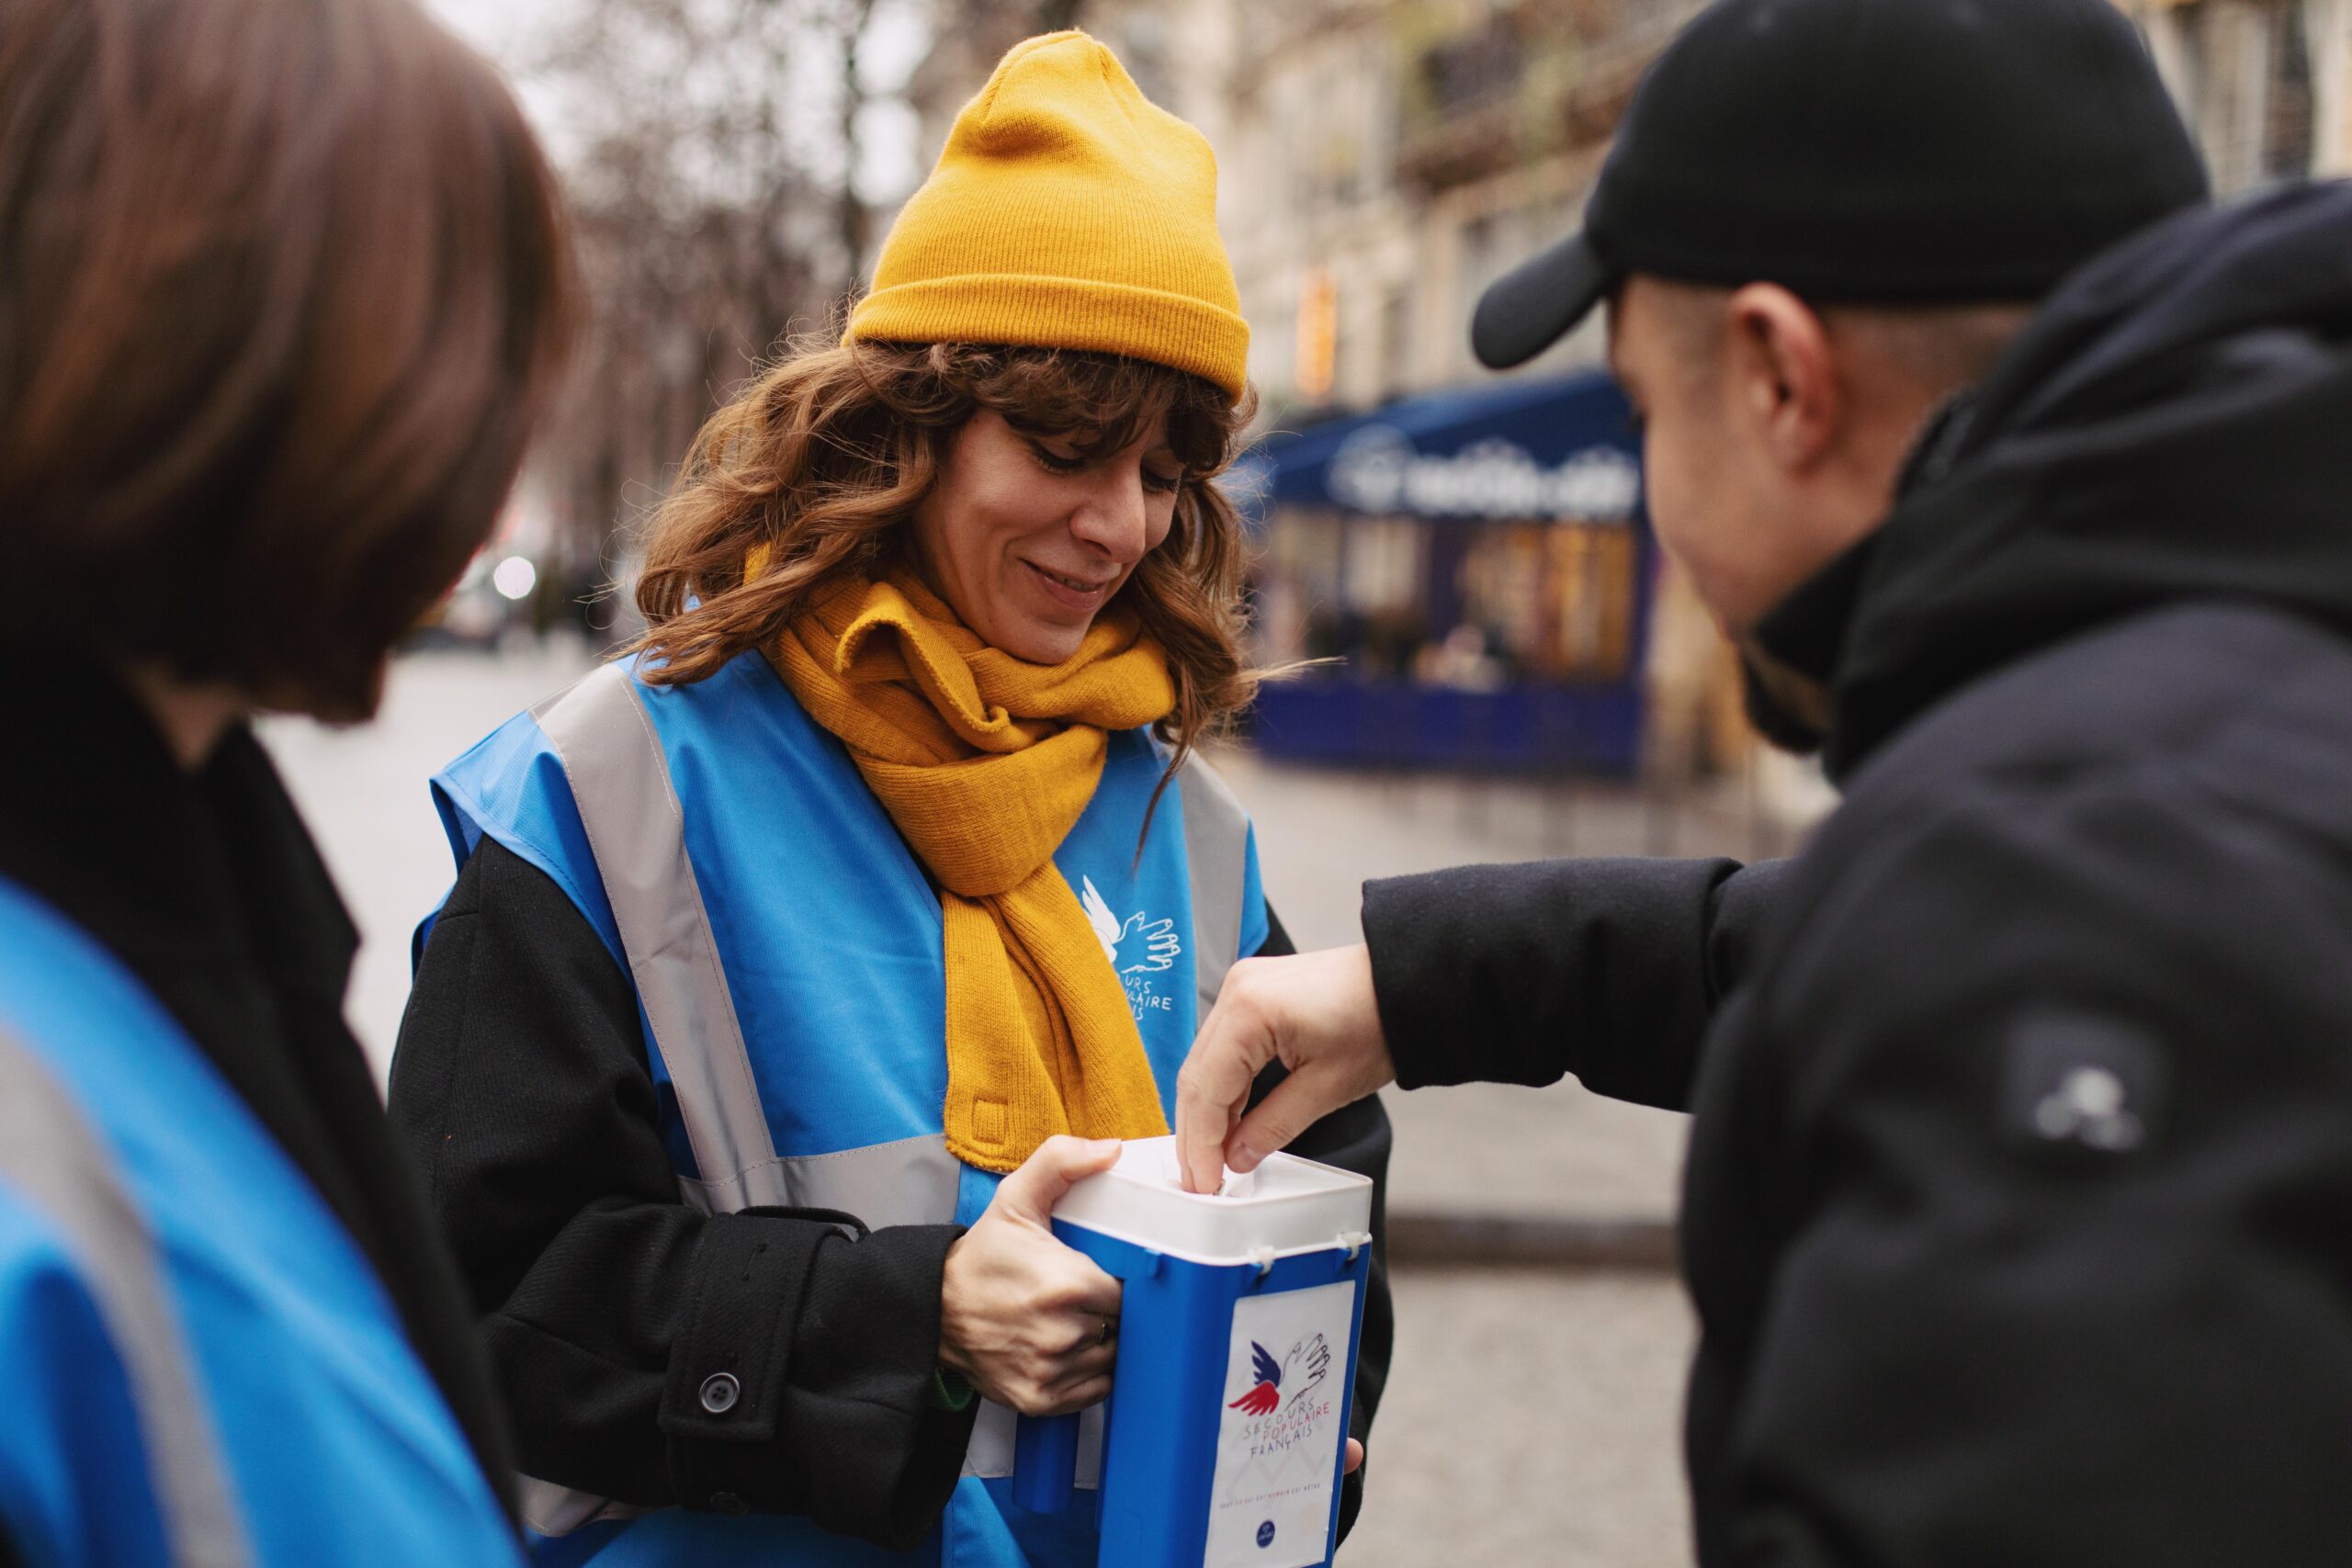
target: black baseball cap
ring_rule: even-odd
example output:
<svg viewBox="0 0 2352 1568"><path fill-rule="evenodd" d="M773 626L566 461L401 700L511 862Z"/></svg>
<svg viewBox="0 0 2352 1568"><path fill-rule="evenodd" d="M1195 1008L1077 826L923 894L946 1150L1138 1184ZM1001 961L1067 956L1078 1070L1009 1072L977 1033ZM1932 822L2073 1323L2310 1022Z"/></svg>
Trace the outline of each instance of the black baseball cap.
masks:
<svg viewBox="0 0 2352 1568"><path fill-rule="evenodd" d="M2133 26L2109 0L1720 0L1695 17L1647 72L1629 107L1589 201L1584 229L1499 278L1481 298L1471 330L1476 355L1493 369L1522 364L1566 333L1632 271L1724 287L1770 280L1818 303L1951 303L2034 299L2096 252L2210 194L2205 168Z"/></svg>

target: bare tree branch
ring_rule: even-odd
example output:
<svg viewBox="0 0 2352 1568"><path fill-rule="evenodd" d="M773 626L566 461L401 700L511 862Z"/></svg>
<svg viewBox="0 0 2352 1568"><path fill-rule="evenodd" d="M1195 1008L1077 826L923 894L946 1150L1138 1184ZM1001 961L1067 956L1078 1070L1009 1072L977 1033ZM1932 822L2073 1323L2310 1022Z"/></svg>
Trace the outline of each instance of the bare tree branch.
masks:
<svg viewBox="0 0 2352 1568"><path fill-rule="evenodd" d="M867 240L867 211L856 189L856 160L861 148L857 119L869 100L860 74L860 49L871 22L876 0L850 0L841 30L840 144L850 162L845 169L837 200L838 238L843 253L845 278L842 293L852 292L863 283L863 264Z"/></svg>
<svg viewBox="0 0 2352 1568"><path fill-rule="evenodd" d="M571 521L580 552L594 560L611 529L656 499L710 409L779 349L791 330L824 321L833 301L857 284L869 223L856 189L861 118L873 98L861 53L879 0L580 0L516 73L554 104L555 140L575 217L591 300L591 322L563 407L535 460L536 481Z"/></svg>

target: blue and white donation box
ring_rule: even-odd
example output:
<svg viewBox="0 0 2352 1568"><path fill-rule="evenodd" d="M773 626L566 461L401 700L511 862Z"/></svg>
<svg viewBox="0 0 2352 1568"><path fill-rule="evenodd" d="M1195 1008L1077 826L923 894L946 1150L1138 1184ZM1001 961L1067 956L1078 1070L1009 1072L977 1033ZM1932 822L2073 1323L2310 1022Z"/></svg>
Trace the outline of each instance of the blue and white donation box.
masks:
<svg viewBox="0 0 2352 1568"><path fill-rule="evenodd" d="M1082 1416L1020 1423L1013 1498L1033 1511L1098 1510L1101 1568L1321 1568L1331 1561L1371 1248L1371 1179L1289 1155L1272 1155L1250 1176L1230 1178L1219 1195L1183 1191L1170 1137L1131 1142L1114 1168L1075 1185L1055 1211L1055 1234L1124 1283L1115 1370L1102 1420L1100 1462L1086 1464L1079 1450ZM1083 1469L1100 1480L1092 1493L1077 1486Z"/></svg>

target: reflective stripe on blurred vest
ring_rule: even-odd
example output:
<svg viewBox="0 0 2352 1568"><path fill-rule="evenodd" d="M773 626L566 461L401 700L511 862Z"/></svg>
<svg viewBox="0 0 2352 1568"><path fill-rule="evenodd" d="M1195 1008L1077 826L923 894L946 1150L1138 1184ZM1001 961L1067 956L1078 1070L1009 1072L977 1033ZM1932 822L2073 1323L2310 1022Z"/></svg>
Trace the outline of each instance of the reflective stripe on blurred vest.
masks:
<svg viewBox="0 0 2352 1568"><path fill-rule="evenodd" d="M52 1225L121 1364L149 1466L160 1534L175 1563L242 1568L254 1561L226 1482L218 1449L146 1226L107 1163L107 1156L65 1092L27 1046L0 1027L0 1181Z"/></svg>
<svg viewBox="0 0 2352 1568"><path fill-rule="evenodd" d="M691 687L648 687L611 664L499 729L434 781L459 863L485 833L554 877L601 935L635 983L674 1168L686 1201L713 1213L756 1205L838 1209L873 1226L974 1220L996 1185L947 1153L939 1119L945 1084L944 975L938 897L837 741L809 721L762 657L747 653ZM1267 928L1247 815L1211 768L1193 758L1137 847L1165 756L1143 733L1116 734L1095 799L1056 856L1124 983L1167 1104L1195 1025L1236 956L1262 943ZM640 1519L594 1560L620 1565L692 1546L750 1564L940 1561L940 1553L883 1554L793 1518L723 1520L669 1510ZM1011 1412L986 1405L944 1531L958 1568L1084 1561L1091 1555L1020 1541L986 1481L1011 1473ZM548 1535L635 1512L526 1477L526 1516Z"/></svg>
<svg viewBox="0 0 2352 1568"><path fill-rule="evenodd" d="M160 1568L194 1563L235 1568L335 1568L389 1562L514 1563L517 1543L467 1442L366 1259L306 1179L177 1023L108 952L24 888L0 880L0 1381L9 1415L0 1425L0 1531L27 1561L50 1568Z"/></svg>

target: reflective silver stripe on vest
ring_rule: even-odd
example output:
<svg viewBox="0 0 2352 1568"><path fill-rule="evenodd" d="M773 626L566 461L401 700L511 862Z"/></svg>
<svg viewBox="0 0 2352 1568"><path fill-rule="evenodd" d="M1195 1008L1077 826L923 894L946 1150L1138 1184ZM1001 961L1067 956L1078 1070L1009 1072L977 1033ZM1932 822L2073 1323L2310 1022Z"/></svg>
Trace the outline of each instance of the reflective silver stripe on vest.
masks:
<svg viewBox="0 0 2352 1568"><path fill-rule="evenodd" d="M518 1472L516 1489L518 1507L526 1526L542 1536L561 1537L599 1519L616 1520L634 1518L652 1510L640 1506L619 1503Z"/></svg>
<svg viewBox="0 0 2352 1568"><path fill-rule="evenodd" d="M128 1374L174 1564L180 1568L243 1568L254 1561L147 1226L115 1177L105 1152L70 1098L29 1049L0 1029L0 1176L57 1227L74 1258Z"/></svg>
<svg viewBox="0 0 2352 1568"><path fill-rule="evenodd" d="M769 1205L834 1210L854 1215L870 1227L952 1223L956 1210L960 1168L941 1134L930 1134L833 1154L775 1159L772 1166L746 1175L745 1187L781 1195L757 1201ZM695 1205L712 1213L727 1213L746 1205L719 1202L700 1182L680 1179Z"/></svg>
<svg viewBox="0 0 2352 1568"><path fill-rule="evenodd" d="M1241 904L1245 886L1250 820L1246 811L1221 776L1196 752L1190 754L1176 781L1182 796L1187 858L1193 908L1195 979L1200 1018L1204 1021L1228 970L1236 960L1245 916Z"/></svg>
<svg viewBox="0 0 2352 1568"><path fill-rule="evenodd" d="M1018 1415L1009 1407L982 1399L961 1474L986 1479L1006 1479L1014 1474ZM1081 1490L1098 1488L1107 1407L1100 1403L1080 1412L1073 1483Z"/></svg>
<svg viewBox="0 0 2352 1568"><path fill-rule="evenodd" d="M705 905L684 844L683 814L658 736L626 666L609 663L531 712L565 770L657 1050L675 1089L680 1115L702 1179L685 1192L690 1201L720 1212L784 1201L776 1156Z"/></svg>

